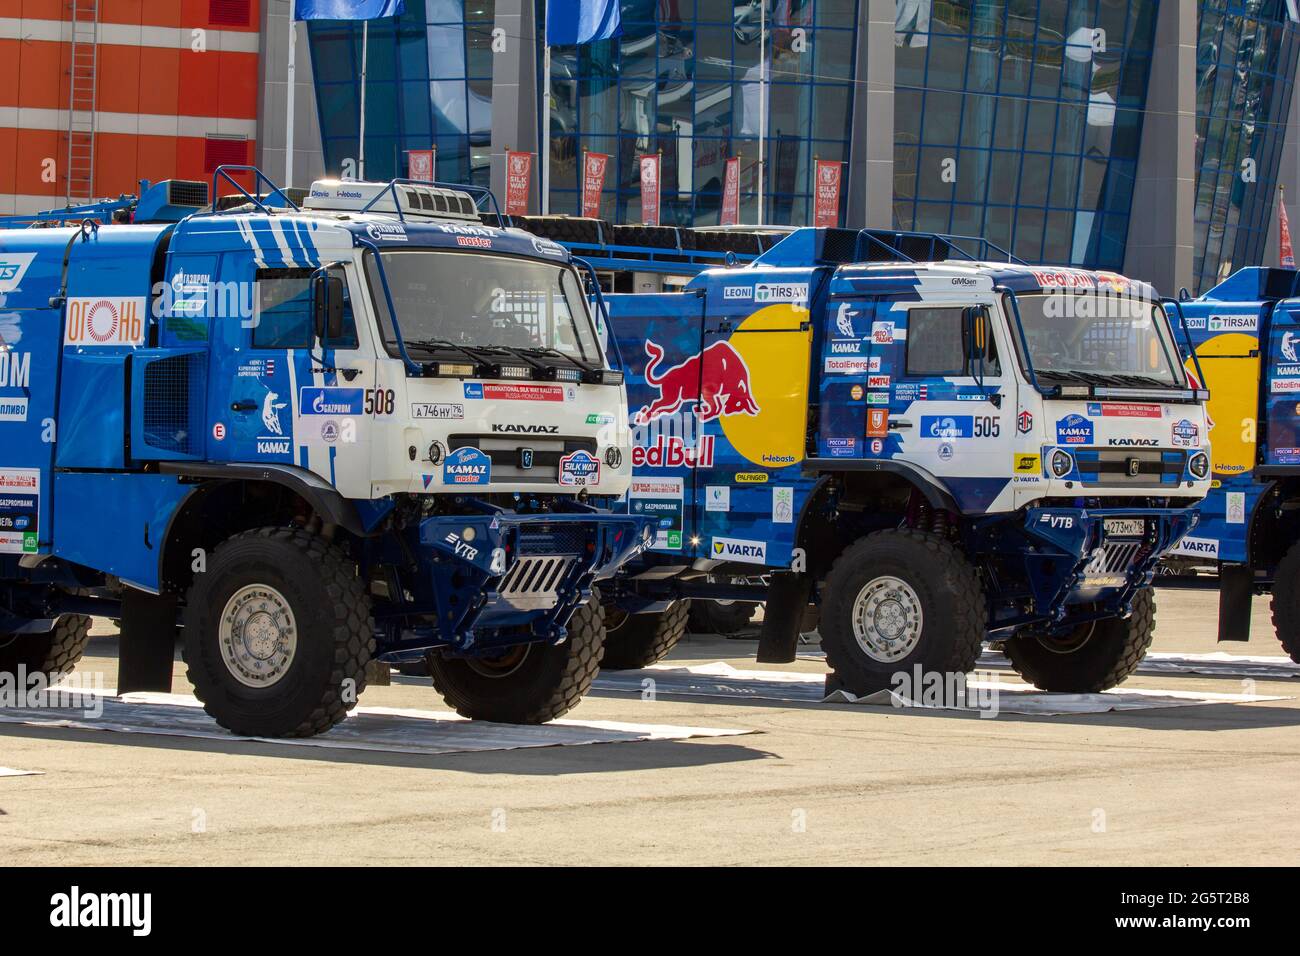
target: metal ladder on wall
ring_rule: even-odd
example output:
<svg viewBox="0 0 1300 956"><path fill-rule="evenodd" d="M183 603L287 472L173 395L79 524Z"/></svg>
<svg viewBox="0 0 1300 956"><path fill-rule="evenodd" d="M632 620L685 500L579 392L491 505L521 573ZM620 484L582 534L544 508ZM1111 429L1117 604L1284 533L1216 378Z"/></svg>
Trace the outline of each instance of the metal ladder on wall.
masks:
<svg viewBox="0 0 1300 956"><path fill-rule="evenodd" d="M71 52L69 84L69 110L67 139L66 182L66 199L68 203L89 201L92 197L94 182L97 72L98 62L98 0L71 0Z"/></svg>

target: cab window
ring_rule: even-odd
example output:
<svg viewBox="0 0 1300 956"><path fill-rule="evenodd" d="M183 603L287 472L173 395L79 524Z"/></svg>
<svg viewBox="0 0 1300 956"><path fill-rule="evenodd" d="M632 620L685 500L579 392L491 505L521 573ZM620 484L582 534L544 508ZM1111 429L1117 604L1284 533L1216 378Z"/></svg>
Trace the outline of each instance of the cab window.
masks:
<svg viewBox="0 0 1300 956"><path fill-rule="evenodd" d="M257 272L255 300L257 311L252 340L253 347L268 349L310 349L316 346L311 286L313 269L264 269ZM328 342L329 348L341 350L358 349L357 333L348 286L344 282L344 334Z"/></svg>
<svg viewBox="0 0 1300 956"><path fill-rule="evenodd" d="M909 310L906 352L906 373L911 376L946 377L969 377L981 372L978 356L972 357L966 322L967 309L958 306L916 308ZM986 327L987 340L982 375L995 376L1000 374L1000 366L990 328Z"/></svg>

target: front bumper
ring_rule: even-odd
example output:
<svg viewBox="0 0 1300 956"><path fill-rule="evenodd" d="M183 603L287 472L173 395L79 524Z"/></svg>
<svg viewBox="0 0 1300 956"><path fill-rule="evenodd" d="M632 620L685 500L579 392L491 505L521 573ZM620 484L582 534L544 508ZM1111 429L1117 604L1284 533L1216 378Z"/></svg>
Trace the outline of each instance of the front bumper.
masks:
<svg viewBox="0 0 1300 956"><path fill-rule="evenodd" d="M609 513L571 502L568 512L519 513L473 499L466 513L425 517L418 527L418 575L431 600L424 616L435 623L406 629L402 640L385 648L379 658L395 662L420 656L417 652L436 646L449 646L465 654L533 641L562 642L568 634L565 627L574 611L592 595L592 584L646 549L654 538L651 518Z"/></svg>

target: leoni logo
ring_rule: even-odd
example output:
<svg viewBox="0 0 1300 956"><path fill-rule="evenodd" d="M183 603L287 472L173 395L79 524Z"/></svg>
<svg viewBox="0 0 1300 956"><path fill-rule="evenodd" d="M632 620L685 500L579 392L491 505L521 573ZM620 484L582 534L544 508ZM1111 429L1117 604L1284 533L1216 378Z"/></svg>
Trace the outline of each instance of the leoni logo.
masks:
<svg viewBox="0 0 1300 956"><path fill-rule="evenodd" d="M728 286L723 288L723 296L724 300L751 300L754 296L754 286Z"/></svg>

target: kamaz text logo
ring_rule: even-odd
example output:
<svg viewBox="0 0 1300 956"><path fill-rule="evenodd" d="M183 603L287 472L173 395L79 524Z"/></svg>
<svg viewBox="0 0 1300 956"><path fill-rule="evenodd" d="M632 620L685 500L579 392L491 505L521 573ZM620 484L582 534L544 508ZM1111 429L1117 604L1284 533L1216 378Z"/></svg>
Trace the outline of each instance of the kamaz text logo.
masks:
<svg viewBox="0 0 1300 956"><path fill-rule="evenodd" d="M526 424L515 425L494 423L491 430L496 433L539 434L558 434L559 427L554 425Z"/></svg>

